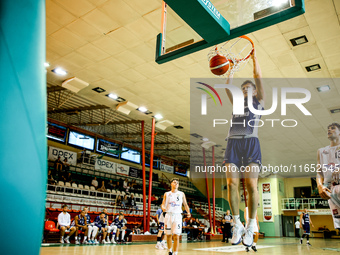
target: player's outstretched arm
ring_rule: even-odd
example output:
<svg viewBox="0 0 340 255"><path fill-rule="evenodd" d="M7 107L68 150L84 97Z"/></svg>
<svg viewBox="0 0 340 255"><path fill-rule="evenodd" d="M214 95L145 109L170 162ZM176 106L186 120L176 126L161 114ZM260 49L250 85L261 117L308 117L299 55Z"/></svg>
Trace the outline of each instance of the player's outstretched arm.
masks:
<svg viewBox="0 0 340 255"><path fill-rule="evenodd" d="M228 97L231 103L232 105L233 103L233 98L232 94L229 89L225 88L227 89L225 89ZM231 73L229 73L226 83L227 84L232 84L233 74Z"/></svg>
<svg viewBox="0 0 340 255"><path fill-rule="evenodd" d="M163 211L164 213L166 210L166 204L165 206L166 200L166 194L165 192L162 203L161 208Z"/></svg>
<svg viewBox="0 0 340 255"><path fill-rule="evenodd" d="M300 214L300 226L302 226L302 222L303 214L304 213Z"/></svg>
<svg viewBox="0 0 340 255"><path fill-rule="evenodd" d="M185 209L187 212L187 217L190 218L191 216L190 209L187 203L186 197L184 193L183 194L183 204L185 208Z"/></svg>
<svg viewBox="0 0 340 255"><path fill-rule="evenodd" d="M253 76L254 76L257 93L256 97L259 102L262 100L263 101L262 103L264 107L265 98L265 94L262 81L262 73L256 55L255 49L254 49L251 55L251 57L253 61Z"/></svg>
<svg viewBox="0 0 340 255"><path fill-rule="evenodd" d="M329 195L331 192L328 188L323 185L324 181L323 173L322 171L322 167L321 165L321 169L318 169L316 180L317 184L317 186L320 197L327 200L331 198L330 197ZM318 149L317 156L317 166L320 166L320 156L319 151Z"/></svg>

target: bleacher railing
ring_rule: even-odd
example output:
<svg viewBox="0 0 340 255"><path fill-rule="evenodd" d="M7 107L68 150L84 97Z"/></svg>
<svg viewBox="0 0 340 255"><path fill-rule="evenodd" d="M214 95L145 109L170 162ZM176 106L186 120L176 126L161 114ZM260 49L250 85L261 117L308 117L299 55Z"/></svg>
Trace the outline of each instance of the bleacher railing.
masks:
<svg viewBox="0 0 340 255"><path fill-rule="evenodd" d="M281 201L281 206L282 210L293 210L312 209L328 209L329 207L327 200L325 200L321 198L282 198Z"/></svg>

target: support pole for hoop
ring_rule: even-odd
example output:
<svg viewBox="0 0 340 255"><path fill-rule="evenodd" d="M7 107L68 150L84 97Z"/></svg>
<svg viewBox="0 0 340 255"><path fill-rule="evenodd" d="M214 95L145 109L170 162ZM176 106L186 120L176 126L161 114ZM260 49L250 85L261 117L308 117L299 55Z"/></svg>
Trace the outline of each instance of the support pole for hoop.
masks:
<svg viewBox="0 0 340 255"><path fill-rule="evenodd" d="M213 195L212 193L213 203L213 230L211 232L214 234L216 234L215 229L216 231L215 220L215 171L213 172L212 187L212 191ZM215 159L214 150L214 146L212 146L212 165L215 166Z"/></svg>
<svg viewBox="0 0 340 255"><path fill-rule="evenodd" d="M143 182L143 230L146 231L146 193L146 185L145 160L145 136L144 125L144 121L141 121L141 129L142 135L141 133L142 139L142 164Z"/></svg>
<svg viewBox="0 0 340 255"><path fill-rule="evenodd" d="M208 206L209 220L211 231L211 233L213 228L212 223L211 211L210 198L209 191L208 178L207 171L205 171L205 175L206 187L207 192ZM206 169L206 160L205 149L203 146L203 153L204 165Z"/></svg>
<svg viewBox="0 0 340 255"><path fill-rule="evenodd" d="M152 118L152 122L151 139L151 144L150 159L150 163L149 182L149 189L148 206L148 210L147 225L147 229L150 233L150 223L151 209L151 205L152 187L152 181L153 163L154 146L155 130L155 118Z"/></svg>

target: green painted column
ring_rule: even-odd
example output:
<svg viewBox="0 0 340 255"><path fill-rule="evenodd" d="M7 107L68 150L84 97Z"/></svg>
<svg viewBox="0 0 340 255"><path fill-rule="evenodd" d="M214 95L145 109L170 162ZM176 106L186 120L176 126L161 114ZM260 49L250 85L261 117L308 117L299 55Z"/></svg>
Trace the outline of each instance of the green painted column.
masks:
<svg viewBox="0 0 340 255"><path fill-rule="evenodd" d="M45 54L45 0L0 0L0 110L1 114L0 131L0 192L1 196L0 200L1 208L0 216L1 254L39 254L43 231L44 219L45 193L47 178L47 152L46 129L46 76L44 68Z"/></svg>

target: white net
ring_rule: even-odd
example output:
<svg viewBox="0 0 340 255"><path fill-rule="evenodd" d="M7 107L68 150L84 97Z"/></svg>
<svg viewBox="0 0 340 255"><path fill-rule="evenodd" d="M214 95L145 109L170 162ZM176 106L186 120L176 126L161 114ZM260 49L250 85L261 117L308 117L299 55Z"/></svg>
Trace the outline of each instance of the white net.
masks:
<svg viewBox="0 0 340 255"><path fill-rule="evenodd" d="M228 76L235 73L239 71L246 65L250 58L250 54L251 54L254 48L252 41L246 36L242 36L228 41L220 45L218 45L211 49L208 54L208 59L209 63L212 58L217 55L221 55L227 58L230 67L227 72L218 76Z"/></svg>

